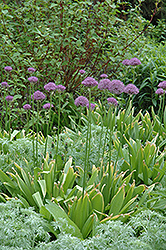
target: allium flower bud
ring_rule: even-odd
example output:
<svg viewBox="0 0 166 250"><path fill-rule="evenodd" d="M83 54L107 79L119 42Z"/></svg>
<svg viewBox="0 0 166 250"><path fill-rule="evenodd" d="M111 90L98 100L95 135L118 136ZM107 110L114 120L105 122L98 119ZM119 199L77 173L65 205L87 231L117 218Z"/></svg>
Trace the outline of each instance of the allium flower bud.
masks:
<svg viewBox="0 0 166 250"><path fill-rule="evenodd" d="M82 81L82 84L88 87L93 87L97 85L99 83L92 77L88 77L83 80L85 81Z"/></svg>
<svg viewBox="0 0 166 250"><path fill-rule="evenodd" d="M110 84L111 84L111 81L108 79L104 79L100 80L100 81L98 85L98 87L100 90L107 89L108 89Z"/></svg>
<svg viewBox="0 0 166 250"><path fill-rule="evenodd" d="M164 94L164 90L162 88L158 88L155 93L159 95L163 95Z"/></svg>
<svg viewBox="0 0 166 250"><path fill-rule="evenodd" d="M134 57L135 58L130 59L130 65L132 66L136 66L141 64L141 62L138 58Z"/></svg>
<svg viewBox="0 0 166 250"><path fill-rule="evenodd" d="M30 67L29 69L28 67L28 72L32 73L36 71L37 70L32 67Z"/></svg>
<svg viewBox="0 0 166 250"><path fill-rule="evenodd" d="M124 88L124 93L126 93L130 95L137 94L139 93L139 89L133 84L129 84L125 87Z"/></svg>
<svg viewBox="0 0 166 250"><path fill-rule="evenodd" d="M23 106L24 110L28 110L31 109L31 105L27 104L26 104Z"/></svg>
<svg viewBox="0 0 166 250"><path fill-rule="evenodd" d="M91 110L94 110L96 105L93 103L91 103L90 106L91 106ZM86 104L86 106L89 110L89 104L90 103Z"/></svg>
<svg viewBox="0 0 166 250"><path fill-rule="evenodd" d="M74 102L75 105L78 106L82 106L82 107L87 105L88 103L89 105L89 102L87 98L83 96L80 96L76 98Z"/></svg>
<svg viewBox="0 0 166 250"><path fill-rule="evenodd" d="M4 88L9 86L7 82L2 82L1 84L2 88L3 86Z"/></svg>
<svg viewBox="0 0 166 250"><path fill-rule="evenodd" d="M44 89L50 92L51 91L52 91L56 90L57 86L54 82L50 82L44 86Z"/></svg>
<svg viewBox="0 0 166 250"><path fill-rule="evenodd" d="M122 61L122 64L126 66L129 66L130 64L130 60L128 59L126 59Z"/></svg>
<svg viewBox="0 0 166 250"><path fill-rule="evenodd" d="M53 104L47 103L43 105L43 108L46 109L50 109L50 104L52 108L53 106Z"/></svg>
<svg viewBox="0 0 166 250"><path fill-rule="evenodd" d="M118 95L122 93L124 89L124 85L123 82L122 82L119 80L112 80L110 86L109 84L108 89L111 93L116 94Z"/></svg>
<svg viewBox="0 0 166 250"><path fill-rule="evenodd" d="M3 68L5 69L5 71L9 72L13 69L12 68L11 66L7 66Z"/></svg>
<svg viewBox="0 0 166 250"><path fill-rule="evenodd" d="M36 83L38 80L38 78L33 76L32 76L27 79L31 82L29 83Z"/></svg>
<svg viewBox="0 0 166 250"><path fill-rule="evenodd" d="M165 90L166 88L166 81L163 81L159 83L158 86L159 87Z"/></svg>
<svg viewBox="0 0 166 250"><path fill-rule="evenodd" d="M62 85L58 85L57 84L56 89L59 93L64 91L66 88L66 87Z"/></svg>
<svg viewBox="0 0 166 250"><path fill-rule="evenodd" d="M80 75L81 74L85 74L87 72L84 70L79 70Z"/></svg>
<svg viewBox="0 0 166 250"><path fill-rule="evenodd" d="M6 96L6 101L11 102L13 100L13 96Z"/></svg>
<svg viewBox="0 0 166 250"><path fill-rule="evenodd" d="M119 105L118 104L117 100L115 98L111 97L109 98L107 98L108 104L115 106Z"/></svg>
<svg viewBox="0 0 166 250"><path fill-rule="evenodd" d="M46 98L46 96L41 92L39 91L38 91L34 92L34 94L30 97L33 98L35 99L33 100L42 100Z"/></svg>
<svg viewBox="0 0 166 250"><path fill-rule="evenodd" d="M109 76L106 74L101 74L100 77L103 78L107 78Z"/></svg>

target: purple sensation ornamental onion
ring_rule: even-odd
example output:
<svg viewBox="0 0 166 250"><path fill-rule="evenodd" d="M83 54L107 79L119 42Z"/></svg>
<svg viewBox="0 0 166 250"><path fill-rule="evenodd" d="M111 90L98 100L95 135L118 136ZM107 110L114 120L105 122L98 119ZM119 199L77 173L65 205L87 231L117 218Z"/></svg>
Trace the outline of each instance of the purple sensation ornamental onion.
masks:
<svg viewBox="0 0 166 250"><path fill-rule="evenodd" d="M118 104L117 100L115 98L111 97L109 98L107 98L108 104L115 106L119 105Z"/></svg>
<svg viewBox="0 0 166 250"><path fill-rule="evenodd" d="M12 68L11 66L7 66L3 68L6 69L4 70L9 72L13 69Z"/></svg>
<svg viewBox="0 0 166 250"><path fill-rule="evenodd" d="M164 94L164 90L162 88L158 88L155 93L159 95L163 95Z"/></svg>
<svg viewBox="0 0 166 250"><path fill-rule="evenodd" d="M122 61L122 64L126 66L129 66L130 64L130 60L128 59L126 59Z"/></svg>
<svg viewBox="0 0 166 250"><path fill-rule="evenodd" d="M93 77L88 77L83 80L85 81L82 81L82 84L88 87L93 87L99 84L98 83Z"/></svg>
<svg viewBox="0 0 166 250"><path fill-rule="evenodd" d="M32 76L27 79L31 82L29 83L36 83L38 80L38 78L34 76Z"/></svg>
<svg viewBox="0 0 166 250"><path fill-rule="evenodd" d="M76 98L74 102L75 105L78 106L82 106L82 107L87 105L88 103L89 105L89 102L87 98L83 96L80 96Z"/></svg>
<svg viewBox="0 0 166 250"><path fill-rule="evenodd" d="M46 98L46 96L41 92L39 91L38 91L34 92L34 94L30 97L33 98L35 99L33 100L42 100Z"/></svg>
<svg viewBox="0 0 166 250"><path fill-rule="evenodd" d="M130 95L137 94L139 93L139 89L133 84L129 84L125 87L124 88L124 93L126 93Z"/></svg>
<svg viewBox="0 0 166 250"><path fill-rule="evenodd" d="M13 96L6 96L6 101L11 102L13 100Z"/></svg>
<svg viewBox="0 0 166 250"><path fill-rule="evenodd" d="M118 95L122 93L124 89L124 85L123 82L122 82L119 80L112 80L110 86L109 84L108 89L111 93L116 94Z"/></svg>
<svg viewBox="0 0 166 250"><path fill-rule="evenodd" d="M79 70L80 75L81 74L85 74L87 72L84 70Z"/></svg>
<svg viewBox="0 0 166 250"><path fill-rule="evenodd" d="M52 91L56 90L57 86L54 82L50 82L44 86L44 89L50 92L51 91Z"/></svg>
<svg viewBox="0 0 166 250"><path fill-rule="evenodd" d="M56 90L56 91L60 92L59 93L64 91L66 88L65 86L61 85L57 85Z"/></svg>
<svg viewBox="0 0 166 250"><path fill-rule="evenodd" d="M2 88L3 86L4 88L9 86L7 82L2 82L1 84Z"/></svg>
<svg viewBox="0 0 166 250"><path fill-rule="evenodd" d="M98 87L100 90L107 89L108 89L110 84L111 84L111 81L108 79L104 79L100 80L100 81L98 85Z"/></svg>
<svg viewBox="0 0 166 250"><path fill-rule="evenodd" d="M23 106L24 110L28 110L31 109L31 105L27 104L26 104Z"/></svg>
<svg viewBox="0 0 166 250"><path fill-rule="evenodd" d="M109 76L106 74L101 74L100 77L103 78L107 78Z"/></svg>
<svg viewBox="0 0 166 250"><path fill-rule="evenodd" d="M45 109L49 109L48 110L50 109L50 104L52 108L53 106L54 108L53 104L47 103L43 105L44 110Z"/></svg>
<svg viewBox="0 0 166 250"><path fill-rule="evenodd" d="M94 110L96 105L92 103L91 103L90 107L91 105L91 110ZM86 106L89 110L89 102Z"/></svg>
<svg viewBox="0 0 166 250"><path fill-rule="evenodd" d="M130 65L132 66L136 66L141 64L141 62L138 58L134 57L135 58L130 59Z"/></svg>
<svg viewBox="0 0 166 250"><path fill-rule="evenodd" d="M36 71L37 70L32 67L30 67L29 69L28 67L28 72L32 73Z"/></svg>
<svg viewBox="0 0 166 250"><path fill-rule="evenodd" d="M159 83L158 86L159 87L165 90L166 88L166 81L163 81Z"/></svg>

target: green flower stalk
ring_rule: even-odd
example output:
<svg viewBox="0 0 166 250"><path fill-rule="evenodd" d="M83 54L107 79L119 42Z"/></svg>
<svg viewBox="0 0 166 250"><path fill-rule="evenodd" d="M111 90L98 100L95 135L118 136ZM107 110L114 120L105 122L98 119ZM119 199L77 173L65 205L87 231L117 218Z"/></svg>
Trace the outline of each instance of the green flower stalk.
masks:
<svg viewBox="0 0 166 250"><path fill-rule="evenodd" d="M31 109L31 105L27 104L26 104L23 106L24 110L28 111L26 113L27 122L27 126L26 133L30 132L29 131L29 110Z"/></svg>
<svg viewBox="0 0 166 250"><path fill-rule="evenodd" d="M11 123L10 125L11 121L11 103L13 100L13 96L6 96L6 100L9 104L7 107L7 111L9 119L9 141L11 138L11 129L10 127Z"/></svg>

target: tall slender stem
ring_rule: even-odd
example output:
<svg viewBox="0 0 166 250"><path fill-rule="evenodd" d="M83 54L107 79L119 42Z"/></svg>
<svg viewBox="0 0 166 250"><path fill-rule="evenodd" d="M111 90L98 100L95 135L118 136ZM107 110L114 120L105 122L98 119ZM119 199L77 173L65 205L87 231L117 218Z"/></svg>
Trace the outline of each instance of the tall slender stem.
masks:
<svg viewBox="0 0 166 250"><path fill-rule="evenodd" d="M58 91L58 97L59 101L58 106L58 125L57 138L56 153L55 166L56 172L57 170L57 158L58 154L59 140L59 133L60 127L59 129L60 125L60 113L61 105L60 94Z"/></svg>
<svg viewBox="0 0 166 250"><path fill-rule="evenodd" d="M50 103L49 116L49 118L47 126L46 139L45 145L44 158L46 157L47 146L48 142L48 134L49 130L48 130L51 118L51 112L52 98L52 94L51 92Z"/></svg>
<svg viewBox="0 0 166 250"><path fill-rule="evenodd" d="M39 115L39 101L37 101L37 118L36 131L37 129L36 134L36 165L38 165L38 129Z"/></svg>

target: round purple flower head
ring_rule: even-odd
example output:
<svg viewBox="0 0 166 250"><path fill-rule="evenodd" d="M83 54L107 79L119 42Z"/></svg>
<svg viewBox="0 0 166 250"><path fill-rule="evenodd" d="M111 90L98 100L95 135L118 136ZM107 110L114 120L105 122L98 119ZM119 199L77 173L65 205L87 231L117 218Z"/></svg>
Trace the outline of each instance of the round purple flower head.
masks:
<svg viewBox="0 0 166 250"><path fill-rule="evenodd" d="M164 90L162 88L158 88L155 93L159 95L163 95L164 94Z"/></svg>
<svg viewBox="0 0 166 250"><path fill-rule="evenodd" d="M131 66L136 66L141 64L141 61L137 58L135 57L131 59L130 58L130 62L129 60Z"/></svg>
<svg viewBox="0 0 166 250"><path fill-rule="evenodd" d="M118 104L117 100L115 98L111 97L109 98L107 98L108 104L115 106L119 105Z"/></svg>
<svg viewBox="0 0 166 250"><path fill-rule="evenodd" d="M130 60L128 59L126 59L122 61L122 64L126 66L129 66L130 64Z"/></svg>
<svg viewBox="0 0 166 250"><path fill-rule="evenodd" d="M13 100L13 96L6 96L6 101L11 102Z"/></svg>
<svg viewBox="0 0 166 250"><path fill-rule="evenodd" d="M50 104L52 108L53 106L53 104L47 103L43 105L43 108L46 109L50 109Z"/></svg>
<svg viewBox="0 0 166 250"><path fill-rule="evenodd" d="M8 87L8 83L7 82L3 82L2 81L1 86L5 88L6 87Z"/></svg>
<svg viewBox="0 0 166 250"><path fill-rule="evenodd" d="M28 110L31 109L31 105L27 104L26 104L23 106L24 110Z"/></svg>
<svg viewBox="0 0 166 250"><path fill-rule="evenodd" d="M111 81L108 79L104 79L100 80L100 81L98 85L98 87L100 90L107 89L108 89L110 84L111 84Z"/></svg>
<svg viewBox="0 0 166 250"><path fill-rule="evenodd" d="M52 91L56 90L57 86L54 82L50 82L44 86L44 89L50 92L51 91Z"/></svg>
<svg viewBox="0 0 166 250"><path fill-rule="evenodd" d="M9 72L13 69L12 68L11 66L7 66L3 68L6 69L4 70Z"/></svg>
<svg viewBox="0 0 166 250"><path fill-rule="evenodd" d="M28 67L28 72L32 73L36 71L37 70L32 67L30 67L29 69Z"/></svg>
<svg viewBox="0 0 166 250"><path fill-rule="evenodd" d="M109 76L106 74L101 74L100 77L103 78L107 78Z"/></svg>
<svg viewBox="0 0 166 250"><path fill-rule="evenodd" d="M79 70L80 75L81 74L85 74L86 72L87 71L80 69L82 70Z"/></svg>
<svg viewBox="0 0 166 250"><path fill-rule="evenodd" d="M27 79L31 82L29 83L36 83L38 80L38 78L33 76L32 76Z"/></svg>
<svg viewBox="0 0 166 250"><path fill-rule="evenodd" d="M58 85L57 84L56 89L59 93L64 91L66 88L66 87L62 85Z"/></svg>
<svg viewBox="0 0 166 250"><path fill-rule="evenodd" d="M91 110L94 110L96 105L93 103L91 103L90 106L91 106ZM89 102L86 106L89 110Z"/></svg>
<svg viewBox="0 0 166 250"><path fill-rule="evenodd" d="M159 87L165 90L166 88L166 81L163 81L159 83L158 87Z"/></svg>
<svg viewBox="0 0 166 250"><path fill-rule="evenodd" d="M87 105L88 103L89 105L89 102L87 98L83 96L80 96L76 98L74 102L75 105L78 106L82 106L83 107Z"/></svg>
<svg viewBox="0 0 166 250"><path fill-rule="evenodd" d="M92 77L88 77L83 80L85 81L82 81L82 84L88 87L93 87L97 85L99 83Z"/></svg>
<svg viewBox="0 0 166 250"><path fill-rule="evenodd" d="M124 93L126 93L130 95L137 94L139 93L139 89L133 84L129 84L125 87L124 88Z"/></svg>
<svg viewBox="0 0 166 250"><path fill-rule="evenodd" d="M110 86L109 84L108 89L111 93L119 95L120 94L124 91L124 86L123 82L122 82L119 80L112 80Z"/></svg>
<svg viewBox="0 0 166 250"><path fill-rule="evenodd" d="M42 100L46 98L46 96L41 92L39 91L38 91L34 92L34 94L30 97L33 98L35 99L33 100Z"/></svg>

